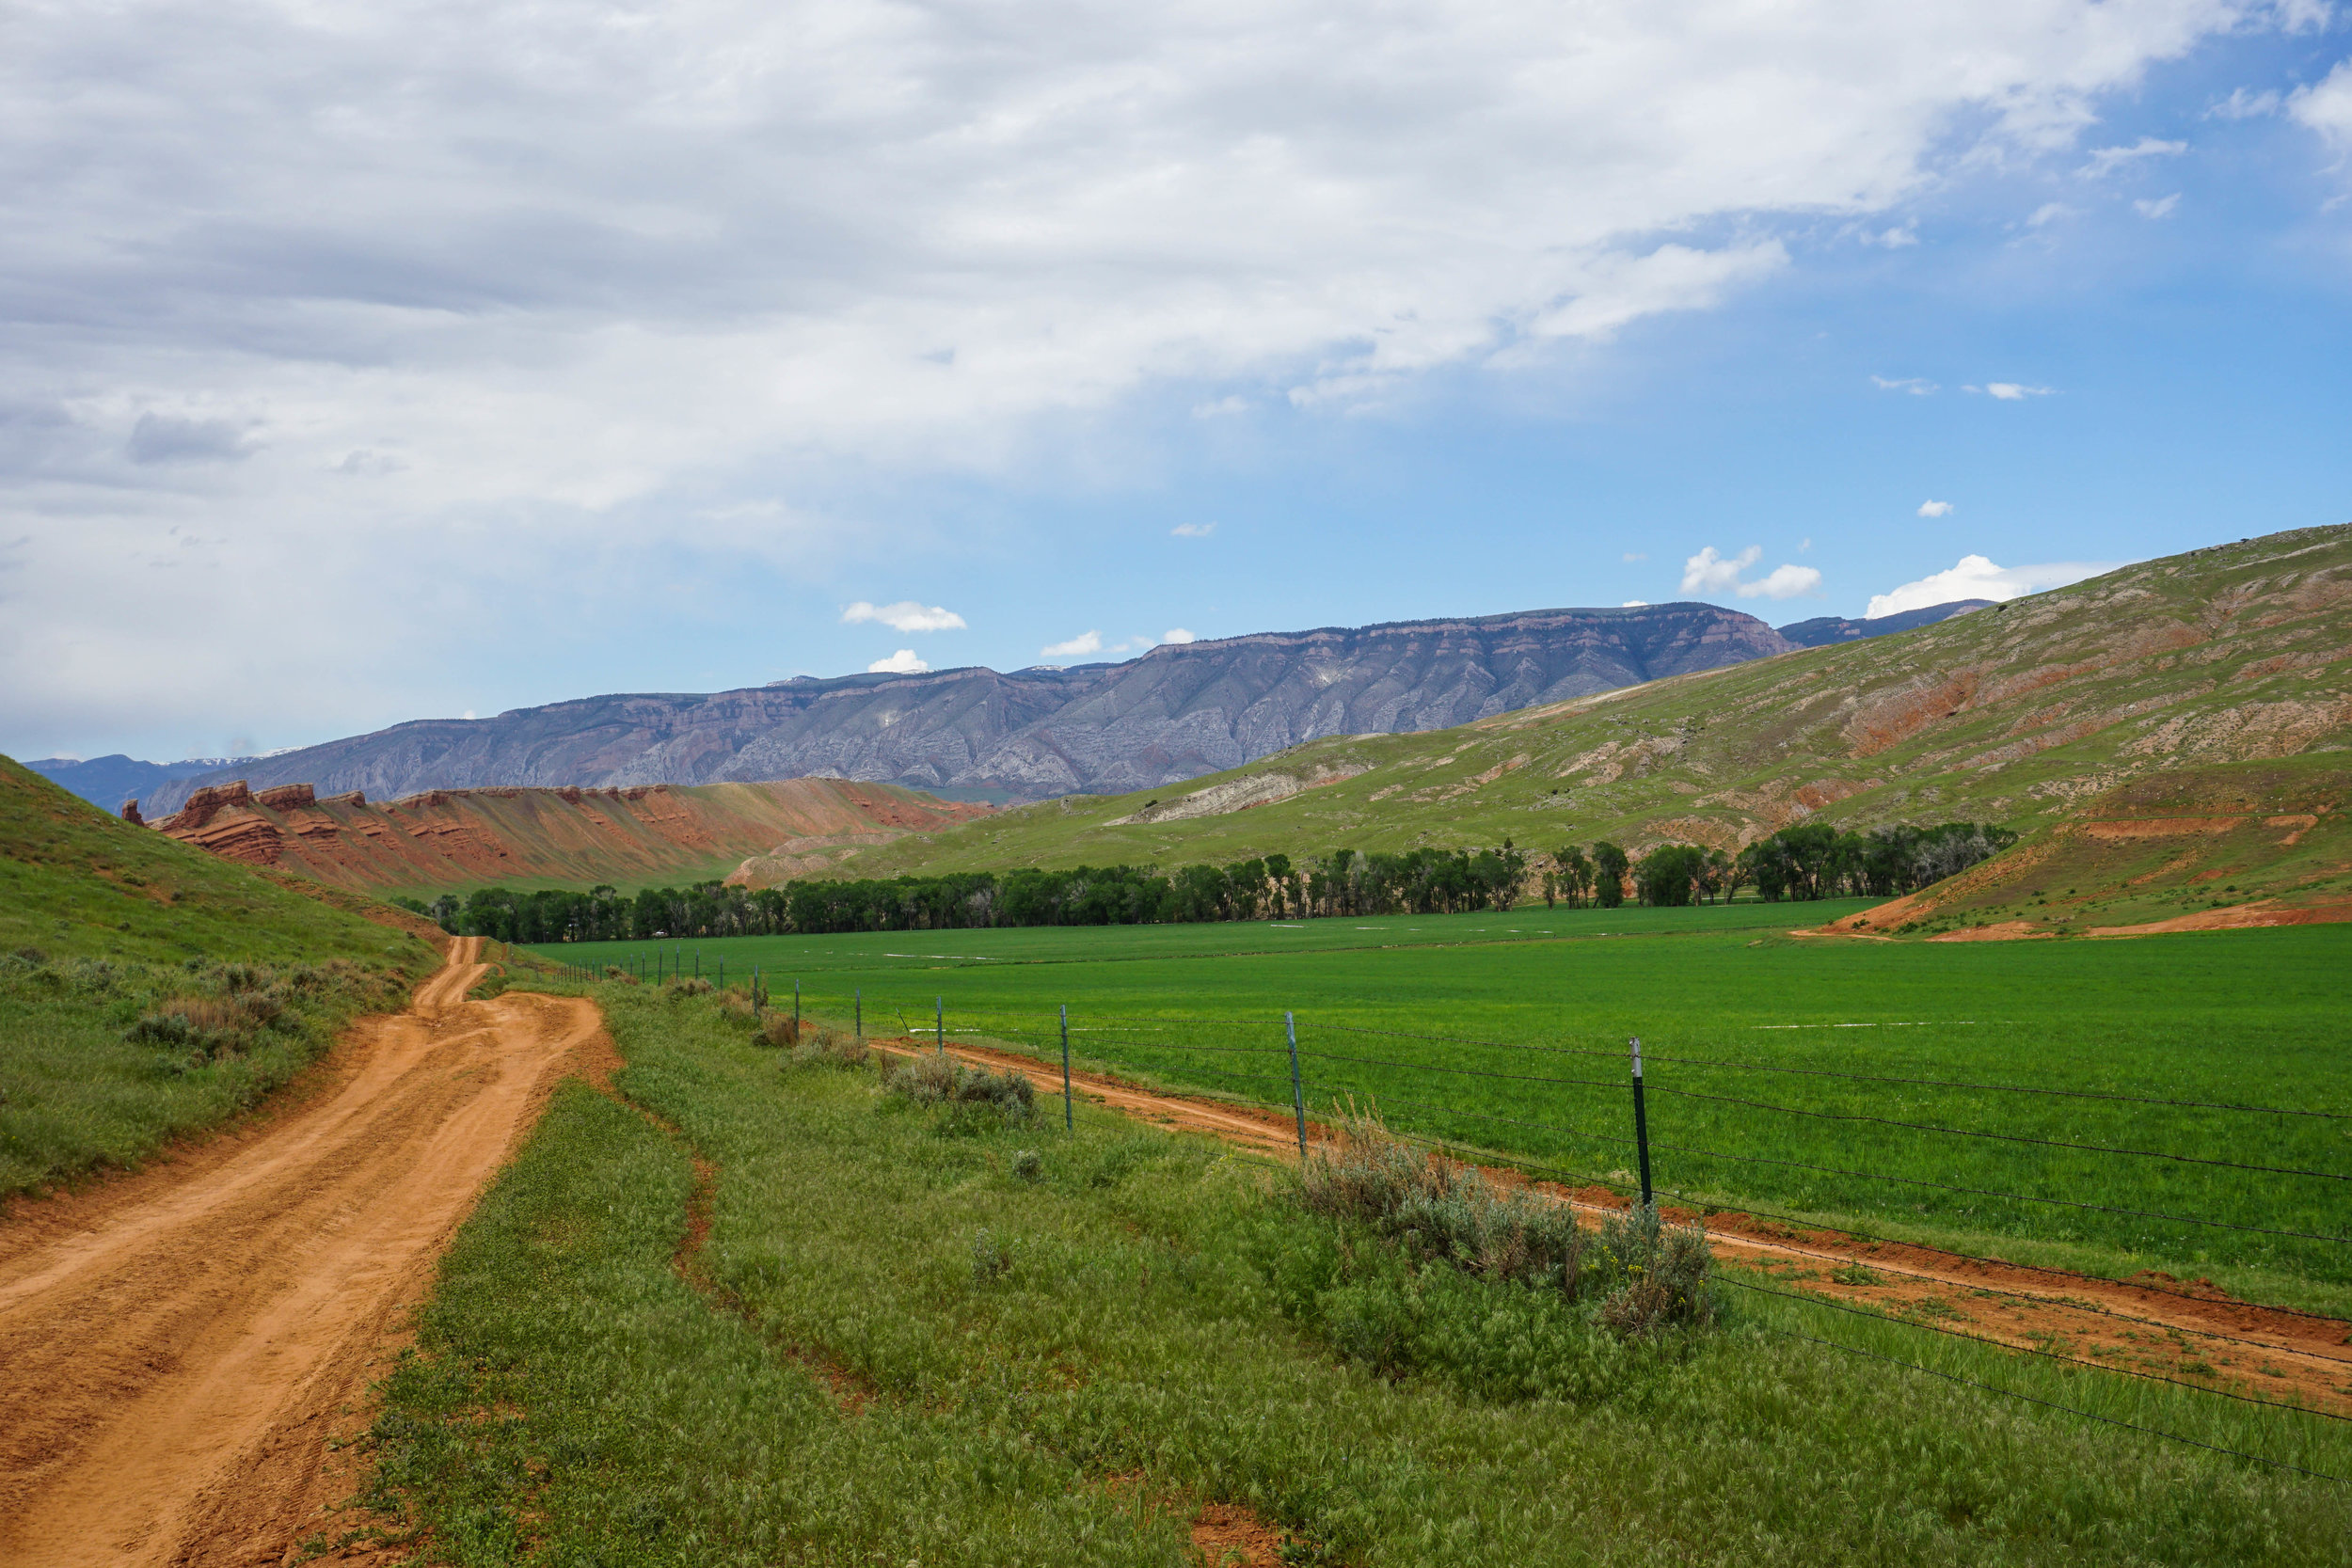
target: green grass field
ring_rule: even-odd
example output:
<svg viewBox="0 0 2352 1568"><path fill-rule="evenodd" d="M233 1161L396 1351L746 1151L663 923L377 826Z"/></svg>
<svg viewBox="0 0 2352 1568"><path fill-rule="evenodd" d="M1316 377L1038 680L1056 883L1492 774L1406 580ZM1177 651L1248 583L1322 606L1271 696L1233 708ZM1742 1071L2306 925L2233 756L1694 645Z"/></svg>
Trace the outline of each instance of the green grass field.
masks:
<svg viewBox="0 0 2352 1568"><path fill-rule="evenodd" d="M321 1053L342 1024L362 1011L396 1006L439 958L425 942L352 912L366 900L330 889L310 897L159 833L122 823L8 760L0 757L0 1197L106 1165L134 1165L172 1137L199 1131L250 1108ZM142 1016L177 1009L240 1021L195 1044L125 1037Z"/></svg>
<svg viewBox="0 0 2352 1568"><path fill-rule="evenodd" d="M386 1527L446 1563L1187 1564L1186 1527L1201 1502L1241 1503L1287 1534L1286 1562L1362 1564L2331 1563L2344 1560L2352 1491L1891 1366L1872 1354L2332 1474L2352 1473L2345 1428L1940 1338L1899 1324L1742 1299L1728 1327L1650 1352L1582 1333L1543 1291L1432 1269L1400 1274L1369 1234L1304 1215L1270 1163L1094 1110L1024 1127L884 1094L871 1070L791 1065L710 1003L604 985L628 1105L572 1085L460 1236L373 1431ZM1376 1376L1355 1349L1376 1315L1409 1315L1431 1351L1414 1370ZM680 1272L698 1157L712 1181L707 1247ZM1496 1393L1498 1369L1572 1372L1536 1398ZM1035 1180L1018 1175L1022 1149L1042 1156Z"/></svg>
<svg viewBox="0 0 2352 1568"><path fill-rule="evenodd" d="M869 1033L927 1032L940 997L953 1036L1056 1055L1055 1008L1068 1005L1077 1059L1136 1077L1289 1105L1282 1014L1295 1014L1310 1107L1369 1100L1401 1131L1520 1157L1567 1175L1624 1182L1634 1165L1625 1039L1645 1039L1653 1154L1660 1187L1691 1202L1738 1204L2009 1258L2119 1275L2154 1267L2278 1303L2344 1310L2352 1301L2352 1042L2343 1025L2341 975L2352 972L2352 927L2313 927L2108 942L1930 944L1802 940L1787 932L1862 905L1566 911L1241 925L912 933L707 942L683 958L739 984L756 963L781 1004L797 977L809 1012L847 1024L857 990ZM2332 1113L2293 1116L1936 1085L1921 1079ZM539 950L574 962L646 961L644 949L620 945ZM2205 1161L2323 1173L2286 1176Z"/></svg>

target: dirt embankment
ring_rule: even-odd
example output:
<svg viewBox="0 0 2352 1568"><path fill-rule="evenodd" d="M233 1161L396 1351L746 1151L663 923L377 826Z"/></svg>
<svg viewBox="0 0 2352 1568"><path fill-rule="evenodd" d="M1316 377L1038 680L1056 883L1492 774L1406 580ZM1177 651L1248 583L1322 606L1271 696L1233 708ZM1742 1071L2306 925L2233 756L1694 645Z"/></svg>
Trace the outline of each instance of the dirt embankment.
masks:
<svg viewBox="0 0 2352 1568"><path fill-rule="evenodd" d="M600 1038L601 1020L588 1001L511 993L483 1004L465 999L484 972L477 939L460 939L405 1013L358 1024L338 1047L307 1094L268 1118L154 1168L76 1196L19 1206L0 1228L0 1562L69 1568L81 1564L243 1564L289 1561L297 1543L324 1530L358 1476L329 1447L362 1425L367 1384L400 1343L409 1307L425 1294L437 1259L555 1085Z"/></svg>
<svg viewBox="0 0 2352 1568"><path fill-rule="evenodd" d="M1900 1318L2012 1348L2056 1354L2121 1371L2352 1415L2352 1323L2233 1300L2204 1280L2184 1282L2160 1275L2113 1280L1818 1230L1730 1211L1703 1213L1668 1207L1666 1215L1682 1223L1702 1222L1719 1257L1765 1271L1778 1289L1872 1307ZM1206 1133L1258 1151L1295 1160L1298 1150L1297 1117L1209 1099L1151 1090L1103 1075L1073 1072L1072 1086L1077 1096L1152 1123ZM949 1053L972 1065L1023 1072L1042 1097L1061 1094L1060 1068L1013 1053L970 1045L950 1045ZM1502 1184L1533 1187L1596 1216L1625 1206L1627 1198L1605 1188L1567 1188L1501 1168L1487 1173ZM879 1050L905 1056L935 1048L918 1038L868 1041ZM1327 1141L1327 1129L1310 1118L1305 1129L1310 1148Z"/></svg>

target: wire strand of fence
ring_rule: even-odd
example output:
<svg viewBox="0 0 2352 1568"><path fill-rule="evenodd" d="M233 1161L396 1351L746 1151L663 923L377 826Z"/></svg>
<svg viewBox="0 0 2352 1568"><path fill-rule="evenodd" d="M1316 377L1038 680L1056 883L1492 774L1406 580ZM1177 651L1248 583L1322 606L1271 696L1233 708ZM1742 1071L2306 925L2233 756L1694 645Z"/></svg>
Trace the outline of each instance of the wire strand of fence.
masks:
<svg viewBox="0 0 2352 1568"><path fill-rule="evenodd" d="M1745 1204L1698 1199L1674 1189L1672 1195L1714 1212L1764 1219L1884 1245L1900 1246L1965 1262L1983 1264L1991 1259L1922 1242L1897 1238ZM1548 1179L1574 1180L1630 1195L1639 1191L1634 1181L1573 1169L1509 1152L1480 1148L1473 1151L1477 1162ZM2186 1291L2168 1291L2158 1286L2046 1264L2004 1261L2001 1266L2056 1277L2113 1286L2118 1285L2188 1300L2201 1300ZM2334 1314L2267 1305L2261 1310L2331 1324L2344 1322ZM1456 1146L1429 1134L1390 1128L1391 1134L1447 1152ZM2251 1227L2231 1227L2262 1234L2277 1234L2303 1239L2333 1240L2296 1232L2278 1232ZM1630 1145L1631 1139L1608 1139L1600 1133L1589 1136Z"/></svg>
<svg viewBox="0 0 2352 1568"><path fill-rule="evenodd" d="M2177 1100L2102 1091L1900 1077L1731 1061L1716 1058L1646 1053L1645 1061L1722 1069L1833 1078L1851 1081L2050 1097L2085 1099L2164 1106L2352 1121L2352 1113L2297 1108ZM1319 1022L1313 1026L1323 1030L1488 1048L1621 1059L1622 1050L1475 1039L1450 1036Z"/></svg>
<svg viewBox="0 0 2352 1568"><path fill-rule="evenodd" d="M2352 1367L2352 1357L2333 1355L2315 1349L2246 1338L2216 1329L2162 1322L2076 1298L2047 1295L1987 1286L1977 1280L1954 1281L1873 1257L1866 1264L1870 1269L1908 1279L1943 1285L2046 1307L2107 1318L2275 1354ZM1757 1242L1756 1245L1767 1245L1776 1252L1825 1262L1845 1264L1860 1261L1851 1254L1809 1251L1783 1241ZM1736 1233L1726 1239L1740 1241Z"/></svg>
<svg viewBox="0 0 2352 1568"><path fill-rule="evenodd" d="M1914 1370L1957 1384L2067 1413L2091 1421L2195 1447L2205 1450L2339 1484L2352 1485L2352 1480L2220 1445L2090 1412L2059 1402L1912 1362L1879 1352L1768 1324L1759 1324L1763 1331Z"/></svg>
<svg viewBox="0 0 2352 1568"><path fill-rule="evenodd" d="M2122 1376L2128 1376L2159 1383L2271 1410L2285 1411L2352 1425L2352 1416L2309 1406L2265 1399L2149 1371L2120 1370L2086 1358L2065 1355L2040 1347L2016 1344L1930 1323L1925 1323L1864 1308L1815 1294L1772 1290L1720 1273L1715 1277L1736 1288L1867 1319L1981 1344L2013 1354L2033 1355L2059 1364L2086 1367Z"/></svg>
<svg viewBox="0 0 2352 1568"><path fill-rule="evenodd" d="M1649 1092L1725 1103L1819 1119L1879 1124L1906 1130L2132 1157L2148 1158L2253 1172L2352 1182L2352 1175L2265 1165L2214 1158L2045 1138L2032 1135L1953 1128L1904 1121L1865 1114L1806 1109L1652 1084Z"/></svg>

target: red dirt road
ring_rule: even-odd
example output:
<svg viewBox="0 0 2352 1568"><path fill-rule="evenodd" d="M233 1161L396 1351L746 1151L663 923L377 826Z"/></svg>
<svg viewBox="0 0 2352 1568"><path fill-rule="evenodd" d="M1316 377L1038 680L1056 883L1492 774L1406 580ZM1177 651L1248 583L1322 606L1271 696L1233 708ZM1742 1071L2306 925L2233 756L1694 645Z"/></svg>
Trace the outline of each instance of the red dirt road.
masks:
<svg viewBox="0 0 2352 1568"><path fill-rule="evenodd" d="M375 1365L397 1344L444 1248L558 1081L599 1038L602 1021L590 1002L525 994L465 1001L483 973L477 939L461 939L406 1012L358 1024L326 1064L326 1082L253 1131L230 1134L167 1164L68 1197L25 1206L0 1227L0 1560L15 1568L75 1568L87 1564L252 1564L288 1561L300 1542L329 1528L354 1477L331 1461L329 1440L356 1428Z"/></svg>

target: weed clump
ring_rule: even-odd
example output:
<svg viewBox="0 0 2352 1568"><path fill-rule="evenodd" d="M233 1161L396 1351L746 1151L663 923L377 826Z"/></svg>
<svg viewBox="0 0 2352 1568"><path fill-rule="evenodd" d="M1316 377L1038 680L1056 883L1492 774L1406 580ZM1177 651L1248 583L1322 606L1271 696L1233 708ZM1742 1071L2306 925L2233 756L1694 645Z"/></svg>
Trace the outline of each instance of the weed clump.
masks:
<svg viewBox="0 0 2352 1568"><path fill-rule="evenodd" d="M664 994L674 1001L711 994L716 989L712 982L693 975L671 980L665 983L662 988Z"/></svg>
<svg viewBox="0 0 2352 1568"><path fill-rule="evenodd" d="M1034 1088L1027 1077L1013 1069L994 1071L984 1069L972 1069L941 1054L925 1053L898 1061L884 1078L887 1089L917 1104L963 1104L994 1106L1008 1126L1027 1123L1034 1109Z"/></svg>
<svg viewBox="0 0 2352 1568"><path fill-rule="evenodd" d="M1016 1151L1013 1157L1012 1171L1016 1178L1025 1181L1034 1182L1041 1180L1043 1172L1041 1156L1039 1151L1032 1149Z"/></svg>
<svg viewBox="0 0 2352 1568"><path fill-rule="evenodd" d="M973 1279L976 1287L984 1287L1011 1271L1012 1259L1009 1250L986 1228L976 1233L971 1248Z"/></svg>
<svg viewBox="0 0 2352 1568"><path fill-rule="evenodd" d="M823 1025L796 1031L789 1062L796 1067L825 1067L840 1069L863 1069L871 1058L871 1053L862 1039ZM788 1019L784 1023L787 1031L791 1027Z"/></svg>

